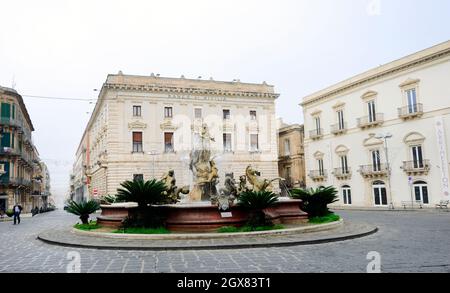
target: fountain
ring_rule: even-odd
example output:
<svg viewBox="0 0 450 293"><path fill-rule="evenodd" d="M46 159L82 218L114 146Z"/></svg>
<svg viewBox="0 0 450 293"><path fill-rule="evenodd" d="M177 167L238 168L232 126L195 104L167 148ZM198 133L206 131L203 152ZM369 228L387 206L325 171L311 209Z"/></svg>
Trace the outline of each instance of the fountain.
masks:
<svg viewBox="0 0 450 293"><path fill-rule="evenodd" d="M193 187L190 191L189 186L177 187L174 170L168 171L161 179L166 185L165 194L168 204L156 207L163 209L166 216L166 225L169 230L176 232L214 232L221 227L230 226L241 227L247 223L249 212L234 203L240 193L248 191L260 192L261 191L272 190L272 183L280 180L280 186L283 182L283 178L277 178L270 180L261 177L261 173L251 166L246 167L245 174L239 177L239 185L235 179L233 173L226 173L223 188L217 189L219 182L219 171L210 147L210 142L216 140L210 135L207 124L203 124L198 138L189 156L189 167L193 175ZM307 214L300 209L300 201L280 198L279 202L264 211L268 218L277 224L292 224L303 223L307 221ZM103 213L109 213L111 209L102 205ZM187 195L187 200L181 201L181 194Z"/></svg>

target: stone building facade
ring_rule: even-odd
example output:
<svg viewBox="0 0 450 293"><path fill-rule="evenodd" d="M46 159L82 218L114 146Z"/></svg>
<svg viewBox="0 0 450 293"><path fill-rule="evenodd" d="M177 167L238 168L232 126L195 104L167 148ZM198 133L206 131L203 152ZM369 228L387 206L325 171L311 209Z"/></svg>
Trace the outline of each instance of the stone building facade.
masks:
<svg viewBox="0 0 450 293"><path fill-rule="evenodd" d="M306 136L305 143L306 168L308 173L307 185L313 187L333 185L339 188L341 201L336 205L348 207L363 207L376 208L420 206L432 207L444 200L450 200L449 173L450 131L450 42L449 41L371 70L356 76L304 98L303 103Z"/></svg>
<svg viewBox="0 0 450 293"><path fill-rule="evenodd" d="M278 130L279 152L279 175L286 180L285 182L288 188L300 188L304 187L306 183L304 149L304 129L303 125L295 124L292 125L282 124Z"/></svg>
<svg viewBox="0 0 450 293"><path fill-rule="evenodd" d="M218 167L222 185L226 173L233 173L236 179L245 174L245 169L249 164L261 171L263 177L272 178L278 177L278 157L277 134L275 114L275 101L279 95L274 92L274 87L265 83L259 84L242 83L239 81L225 82L210 80L179 78L165 78L153 75L149 76L139 76L125 75L120 72L115 75L109 75L101 90L97 104L85 131L78 149L72 175L72 193L74 198L86 198L116 193L120 183L126 180L160 178L169 170L174 170L178 186L193 185L189 154L198 140L202 126L206 124L214 140L211 145L214 159Z"/></svg>
<svg viewBox="0 0 450 293"><path fill-rule="evenodd" d="M40 161L38 152L33 143L32 137L33 125L22 98L14 89L0 87L1 114L0 125L1 146L0 147L0 210L4 211L13 207L16 203L20 204L24 208L24 212L29 212L34 208L37 203L33 194L36 184L39 185L36 175L40 167Z"/></svg>

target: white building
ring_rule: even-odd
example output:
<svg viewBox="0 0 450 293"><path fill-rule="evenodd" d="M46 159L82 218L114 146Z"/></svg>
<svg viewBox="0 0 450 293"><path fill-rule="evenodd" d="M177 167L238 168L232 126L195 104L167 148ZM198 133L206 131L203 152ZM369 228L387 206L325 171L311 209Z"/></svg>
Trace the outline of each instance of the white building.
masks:
<svg viewBox="0 0 450 293"><path fill-rule="evenodd" d="M449 200L449 170L448 157L450 147L450 41L363 73L304 98L302 103L305 122L305 152L308 187L315 187L333 185L339 188L341 201L336 205L359 207L387 207L392 203L397 209L416 201L430 208L443 200Z"/></svg>
<svg viewBox="0 0 450 293"><path fill-rule="evenodd" d="M189 168L189 154L193 147L195 138L199 133L203 124L207 124L214 141L211 146L219 171L221 183L219 187L223 184L225 173L233 172L236 180L245 173L245 168L250 164L261 172L264 178L278 178L278 157L277 134L275 114L275 100L279 95L274 92L274 87L265 83L257 84L242 83L238 80L231 82L224 82L209 80L178 78L165 78L153 75L149 76L137 76L125 75L120 72L116 75L109 75L101 90L98 101L84 134L78 149L72 175L72 197L78 199L116 193L118 187L126 180L159 178L169 170L174 170L178 186L193 185L193 175Z"/></svg>

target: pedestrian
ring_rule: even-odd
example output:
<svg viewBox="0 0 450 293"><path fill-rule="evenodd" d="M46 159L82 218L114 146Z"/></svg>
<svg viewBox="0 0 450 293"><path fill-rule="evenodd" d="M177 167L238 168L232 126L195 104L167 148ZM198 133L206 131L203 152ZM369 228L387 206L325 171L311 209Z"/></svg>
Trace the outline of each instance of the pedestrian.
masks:
<svg viewBox="0 0 450 293"><path fill-rule="evenodd" d="M16 225L16 221L19 225L20 223L20 215L22 211L23 207L17 204L13 207L14 217L14 225Z"/></svg>

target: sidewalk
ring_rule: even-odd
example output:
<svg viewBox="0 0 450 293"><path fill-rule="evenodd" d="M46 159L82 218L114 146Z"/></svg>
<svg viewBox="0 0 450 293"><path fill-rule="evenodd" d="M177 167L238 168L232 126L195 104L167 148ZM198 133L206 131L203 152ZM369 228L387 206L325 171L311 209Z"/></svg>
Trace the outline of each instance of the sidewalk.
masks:
<svg viewBox="0 0 450 293"><path fill-rule="evenodd" d="M5 217L4 218L0 218L0 223L3 222L8 222L13 221L13 217L11 217L11 218L5 215ZM21 219L28 218L32 218L32 214L31 213L29 214L21 214L20 217Z"/></svg>

